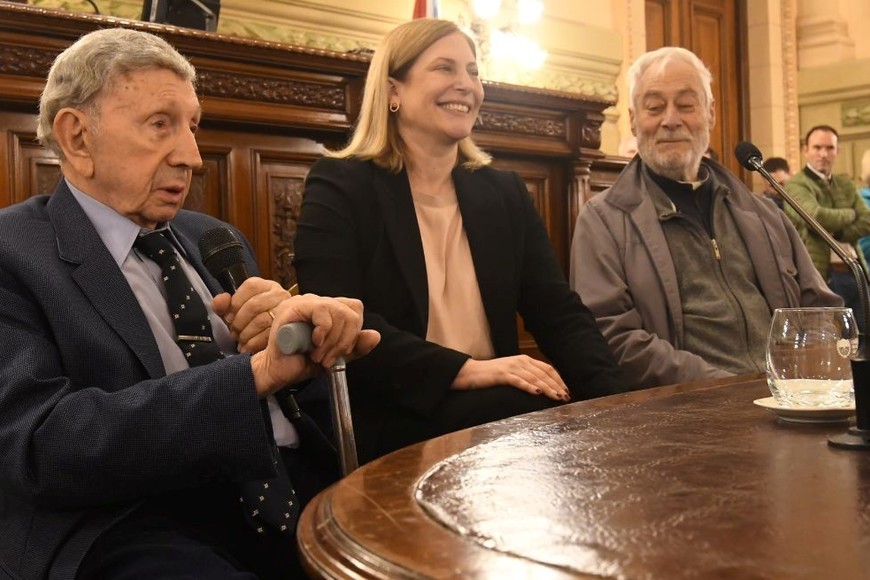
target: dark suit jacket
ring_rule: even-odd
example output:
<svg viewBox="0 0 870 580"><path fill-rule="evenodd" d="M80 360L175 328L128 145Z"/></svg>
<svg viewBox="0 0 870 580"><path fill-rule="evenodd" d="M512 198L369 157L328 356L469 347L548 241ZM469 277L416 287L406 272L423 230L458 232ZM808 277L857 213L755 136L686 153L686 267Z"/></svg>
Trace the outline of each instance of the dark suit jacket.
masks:
<svg viewBox="0 0 870 580"><path fill-rule="evenodd" d="M428 284L422 244L406 172L392 174L370 162L348 159L322 158L310 169L297 234L295 264L302 291L331 296L359 297L365 303L365 326L381 331L381 344L368 356L349 365L357 440L363 457L371 456L374 448L385 448L379 431L392 414L413 412L425 417L434 411L469 355L425 341L428 321ZM519 354L516 313L571 389L574 400L612 394L624 389L617 367L589 311L569 287L557 263L544 226L523 182L516 174L486 167L472 172L459 167L453 171L453 180L497 357Z"/></svg>
<svg viewBox="0 0 870 580"><path fill-rule="evenodd" d="M221 482L246 480L274 476L267 431L255 391L248 355L233 356L213 364L166 376L156 342L131 288L69 189L62 183L50 198L42 195L0 212L0 433L0 573L14 578L73 577L78 563L97 535L114 521L131 511L146 496ZM201 233L223 222L204 215L183 210L171 224L191 262L215 294L220 287L202 266L196 243Z"/></svg>

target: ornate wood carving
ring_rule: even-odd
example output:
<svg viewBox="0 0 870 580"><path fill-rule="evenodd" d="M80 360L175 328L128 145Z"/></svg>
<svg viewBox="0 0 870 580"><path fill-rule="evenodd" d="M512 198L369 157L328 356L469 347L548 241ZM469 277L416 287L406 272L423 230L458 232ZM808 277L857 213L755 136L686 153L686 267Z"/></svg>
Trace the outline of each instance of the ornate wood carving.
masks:
<svg viewBox="0 0 870 580"><path fill-rule="evenodd" d="M497 131L535 135L550 137L563 138L567 133L564 119L546 119L500 112L482 110L479 117L479 125L489 131Z"/></svg>
<svg viewBox="0 0 870 580"><path fill-rule="evenodd" d="M279 282L287 289L296 283L296 276L292 264L295 254L294 242L296 233L296 225L300 214L304 184L304 179L300 178L280 176L269 176L269 188L272 198L272 221L271 226L273 255L272 270Z"/></svg>
<svg viewBox="0 0 870 580"><path fill-rule="evenodd" d="M289 80L243 75L232 73L207 70L198 70L199 93L203 95L244 100L325 108L342 111L346 108L345 91L343 87L306 82L298 79Z"/></svg>
<svg viewBox="0 0 870 580"><path fill-rule="evenodd" d="M0 75L13 75L45 78L55 57L56 53L40 48L18 46L3 44L0 50Z"/></svg>
<svg viewBox="0 0 870 580"><path fill-rule="evenodd" d="M587 115L586 122L582 125L581 132L581 147L589 149L599 149L601 144L601 126L604 120L603 115Z"/></svg>

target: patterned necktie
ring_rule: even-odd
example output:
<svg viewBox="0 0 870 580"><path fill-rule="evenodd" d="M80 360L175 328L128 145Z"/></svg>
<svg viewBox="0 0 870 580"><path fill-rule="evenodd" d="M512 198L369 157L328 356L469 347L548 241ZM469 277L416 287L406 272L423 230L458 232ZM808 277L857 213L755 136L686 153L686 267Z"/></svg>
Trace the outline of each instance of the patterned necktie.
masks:
<svg viewBox="0 0 870 580"><path fill-rule="evenodd" d="M192 367L210 363L224 356L215 342L207 311L203 302L183 270L178 256L171 242L164 236L162 230L139 236L133 246L160 266L162 273L162 278L166 291L167 303L176 331L176 342Z"/></svg>
<svg viewBox="0 0 870 580"><path fill-rule="evenodd" d="M211 363L224 357L214 339L206 307L182 268L179 257L173 245L164 235L162 230L138 236L134 244L135 248L159 265L167 297L167 303L176 331L176 342L192 367ZM264 533L268 529L286 534L294 533L299 514L299 505L270 430L269 436L272 443L272 454L277 476L268 480L248 481L241 483L241 495L240 500L246 520L259 533ZM260 404L265 418L269 415L267 403L264 399Z"/></svg>

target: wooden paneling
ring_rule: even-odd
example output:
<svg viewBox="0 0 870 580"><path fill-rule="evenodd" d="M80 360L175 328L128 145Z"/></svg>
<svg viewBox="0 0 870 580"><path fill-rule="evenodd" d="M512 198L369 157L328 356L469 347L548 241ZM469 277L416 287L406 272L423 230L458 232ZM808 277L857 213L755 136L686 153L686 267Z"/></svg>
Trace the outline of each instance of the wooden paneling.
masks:
<svg viewBox="0 0 870 580"><path fill-rule="evenodd" d="M736 172L740 171L733 156L733 149L743 138L742 133L743 121L741 117L741 77L738 45L734 40L738 38L735 2L701 2L696 0L693 4L692 24L692 46L695 53L703 60L710 70L714 78L713 88L717 119L711 138L711 145L718 153L721 161L732 167Z"/></svg>
<svg viewBox="0 0 870 580"><path fill-rule="evenodd" d="M346 140L353 125L369 57L225 37L203 32L80 14L71 14L3 3L0 8L0 128L6 134L0 148L7 171L0 178L0 206L19 201L35 192L50 191L58 176L57 161L33 141L36 104L46 72L57 53L81 35L99 26L120 25L154 32L166 38L197 66L204 117L198 137L205 166L195 175L188 207L215 215L238 226L251 241L265 274L289 283L294 278L289 266L301 188L306 171L326 147L336 147ZM590 163L604 157L599 148L602 111L613 103L552 91L488 83L480 123L475 132L476 141L495 156L498 165L518 170L528 182L547 227L560 264L567 270L569 241L576 213L589 194L588 181Z"/></svg>
<svg viewBox="0 0 870 580"><path fill-rule="evenodd" d="M0 151L6 169L0 173L0 202L4 205L20 202L33 195L52 191L60 176L59 164L54 155L41 147L35 139L35 119L33 115L22 113L0 111L0 126L3 130L3 137L0 141Z"/></svg>
<svg viewBox="0 0 870 580"><path fill-rule="evenodd" d="M672 9L672 2L669 0L646 0L645 5L645 27L647 50L652 50L656 48L673 44L672 32L679 27L679 23L673 21L676 11Z"/></svg>
<svg viewBox="0 0 870 580"><path fill-rule="evenodd" d="M551 200L555 191L565 190L564 169L552 163L516 158L494 159L493 166L516 171L524 181L535 206L548 230L551 234L550 239L555 253L560 262L567 265L569 256L569 249L566 236L561 233L565 225L564 213L554 206ZM526 331L519 316L517 322L520 352L536 358L544 359L533 338ZM560 231L559 235L552 234Z"/></svg>
<svg viewBox="0 0 870 580"><path fill-rule="evenodd" d="M257 176L257 197L265 202L264 207L268 213L264 215L268 225L268 245L273 249L269 265L269 276L281 282L286 288L296 283L296 277L291 265L295 254L294 245L297 223L301 207L305 177L312 161L291 161L265 157L260 153Z"/></svg>
<svg viewBox="0 0 870 580"><path fill-rule="evenodd" d="M227 212L228 203L227 198L228 181L227 160L229 149L225 147L211 147L200 145L200 152L203 162L203 167L194 172L188 197L185 202L185 208L224 218Z"/></svg>

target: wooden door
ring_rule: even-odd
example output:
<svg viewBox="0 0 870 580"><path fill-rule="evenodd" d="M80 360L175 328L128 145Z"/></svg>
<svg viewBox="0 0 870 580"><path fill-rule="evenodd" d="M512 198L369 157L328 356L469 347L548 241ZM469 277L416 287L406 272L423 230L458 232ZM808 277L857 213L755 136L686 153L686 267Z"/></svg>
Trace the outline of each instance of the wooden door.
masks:
<svg viewBox="0 0 870 580"><path fill-rule="evenodd" d="M720 161L740 176L744 172L733 156L734 147L741 141L749 138L749 117L745 91L746 83L745 0L645 0L647 51L666 46L680 46L690 49L702 59L712 73L716 120L711 137L710 145L716 152Z"/></svg>

